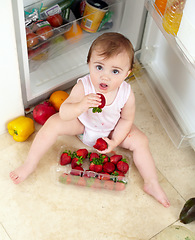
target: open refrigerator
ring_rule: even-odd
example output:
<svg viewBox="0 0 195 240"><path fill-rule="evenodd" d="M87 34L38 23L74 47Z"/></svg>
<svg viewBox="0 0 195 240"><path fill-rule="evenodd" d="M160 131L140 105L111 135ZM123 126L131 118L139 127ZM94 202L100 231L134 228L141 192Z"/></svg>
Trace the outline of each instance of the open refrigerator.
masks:
<svg viewBox="0 0 195 240"><path fill-rule="evenodd" d="M64 90L73 86L78 78L88 73L88 67L86 61L87 52L93 40L104 32L114 31L122 33L131 40L135 50L135 67L133 72L138 83L169 136L177 148L182 147L190 146L195 150L195 100L194 96L195 88L195 64L189 53L185 51L185 47L180 48L182 44L178 38L166 33L162 26L162 17L156 12L153 0L104 0L108 5L108 10L113 14L108 24L98 31L94 33L83 31L81 39L77 42L61 41L56 41L59 37L69 30L71 26L81 23L82 18L75 17L74 10L70 15L70 19L61 27L49 41L49 46L44 49L47 53L47 58L37 61L29 58L27 48L24 11L29 12L35 8L39 9L43 5L45 6L57 3L57 0L47 0L43 1L33 0L12 0L15 28L17 43L17 49L19 61L19 66L24 107L27 108L49 97L52 92L60 89Z"/></svg>

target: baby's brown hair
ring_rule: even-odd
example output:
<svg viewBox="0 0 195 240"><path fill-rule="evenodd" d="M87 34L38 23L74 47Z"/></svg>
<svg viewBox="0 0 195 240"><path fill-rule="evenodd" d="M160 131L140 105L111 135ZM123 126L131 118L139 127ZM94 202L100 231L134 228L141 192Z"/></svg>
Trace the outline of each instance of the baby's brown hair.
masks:
<svg viewBox="0 0 195 240"><path fill-rule="evenodd" d="M100 56L105 56L105 58L108 58L117 55L122 52L124 51L128 54L130 61L130 70L132 70L134 61L134 50L132 45L130 41L126 37L121 34L114 32L109 32L101 35L93 41L93 42L89 50L87 58L87 63L91 62L90 61L91 55L94 49L98 51L97 49L100 49Z"/></svg>

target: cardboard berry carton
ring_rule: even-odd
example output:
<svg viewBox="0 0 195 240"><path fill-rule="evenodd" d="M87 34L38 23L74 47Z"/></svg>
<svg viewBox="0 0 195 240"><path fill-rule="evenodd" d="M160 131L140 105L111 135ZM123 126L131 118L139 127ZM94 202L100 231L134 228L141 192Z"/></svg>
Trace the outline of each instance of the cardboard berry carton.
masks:
<svg viewBox="0 0 195 240"><path fill-rule="evenodd" d="M99 154L94 148L78 148L74 147L62 146L59 152L58 156L57 165L55 168L55 177L57 182L61 184L71 184L79 186L83 186L98 189L103 189L120 191L125 189L128 182L131 165L131 156L129 152L128 156L120 153Z"/></svg>

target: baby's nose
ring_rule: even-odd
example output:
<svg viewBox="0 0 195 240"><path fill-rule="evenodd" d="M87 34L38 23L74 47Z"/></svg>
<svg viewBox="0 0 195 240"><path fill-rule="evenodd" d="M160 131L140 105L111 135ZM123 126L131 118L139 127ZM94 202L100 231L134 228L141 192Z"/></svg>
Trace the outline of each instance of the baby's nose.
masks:
<svg viewBox="0 0 195 240"><path fill-rule="evenodd" d="M103 75L102 73L101 79L107 81L111 80L110 79L109 74L104 73Z"/></svg>

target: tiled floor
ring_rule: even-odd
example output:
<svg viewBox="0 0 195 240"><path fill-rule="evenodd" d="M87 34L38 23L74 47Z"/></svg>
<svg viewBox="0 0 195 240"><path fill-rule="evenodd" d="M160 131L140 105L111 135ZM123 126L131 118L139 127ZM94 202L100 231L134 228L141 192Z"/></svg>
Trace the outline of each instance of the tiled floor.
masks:
<svg viewBox="0 0 195 240"><path fill-rule="evenodd" d="M115 192L68 185L57 186L54 176L51 171L52 167L56 166L58 153L61 145L71 146L75 144L79 148L85 146L75 137L60 137L56 143L44 157L41 161L36 170L26 181L18 185L14 185L9 178L9 172L22 163L26 156L32 141L36 133L33 134L26 142L20 143L15 142L10 135L5 134L0 137L0 240L97 240L146 240L150 239L155 240L176 240L181 238L163 237L171 225L181 225L195 233L195 222L185 225L179 223L178 218L180 212L186 200L191 197L195 197L195 152L190 148L177 150L173 145L140 90L136 82L132 82L132 87L135 93L137 105L136 119L135 122L147 135L150 141L151 150L156 163L159 179L171 202L171 207L167 209L162 206L152 198L144 193L142 189L143 182L139 174L133 165L130 174L129 182L126 189L121 192ZM118 149L118 153L123 153L122 149ZM36 131L40 126L36 125Z"/></svg>

